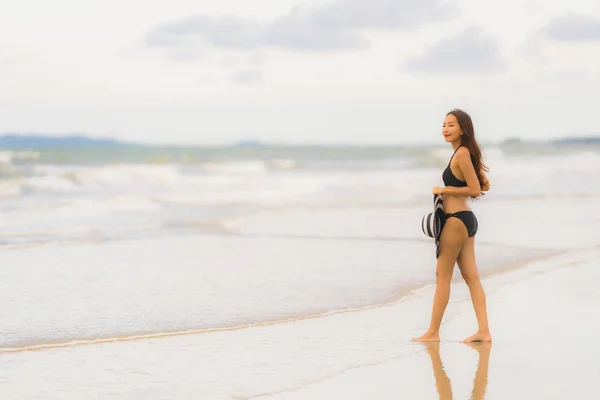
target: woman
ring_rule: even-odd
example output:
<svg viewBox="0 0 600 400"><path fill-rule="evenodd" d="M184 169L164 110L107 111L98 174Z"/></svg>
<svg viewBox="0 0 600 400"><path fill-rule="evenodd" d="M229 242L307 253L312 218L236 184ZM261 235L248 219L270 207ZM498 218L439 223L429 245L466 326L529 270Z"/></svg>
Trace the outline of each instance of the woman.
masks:
<svg viewBox="0 0 600 400"><path fill-rule="evenodd" d="M448 303L454 265L456 262L469 289L479 327L479 331L462 342L491 342L491 335L488 324L485 293L476 268L474 241L478 226L478 221L468 205L467 200L481 195L489 189L489 182L485 174L487 167L482 163L480 150L476 140L472 121L469 115L461 110L453 110L446 115L442 131L445 141L452 144L454 153L442 175L445 187L433 187L433 194L442 194L445 219L439 241L440 249L436 269L436 285L430 327L424 335L412 340L417 341L439 341L439 331L444 312Z"/></svg>

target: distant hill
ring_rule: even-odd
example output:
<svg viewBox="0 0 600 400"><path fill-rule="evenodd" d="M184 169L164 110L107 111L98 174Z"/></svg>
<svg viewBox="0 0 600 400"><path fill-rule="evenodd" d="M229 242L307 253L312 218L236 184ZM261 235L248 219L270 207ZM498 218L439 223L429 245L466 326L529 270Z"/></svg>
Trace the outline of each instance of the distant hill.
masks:
<svg viewBox="0 0 600 400"><path fill-rule="evenodd" d="M578 137L566 138L555 140L552 142L555 144L600 144L600 136L593 136L589 137Z"/></svg>
<svg viewBox="0 0 600 400"><path fill-rule="evenodd" d="M20 149L24 149L28 148L33 149L60 148L71 147L99 147L104 148L111 147L134 146L139 146L136 144L124 142L109 138L105 139L93 138L78 134L72 135L55 136L36 134L11 134L6 134L0 135L0 148Z"/></svg>
<svg viewBox="0 0 600 400"><path fill-rule="evenodd" d="M567 137L555 139L545 140L536 139L534 140L529 140L516 137L511 137L503 140L499 145L518 145L522 144L526 145L530 144L535 145L542 144L542 145L546 144L562 146L563 145L575 145L596 144L600 144L600 136L581 136L579 137Z"/></svg>
<svg viewBox="0 0 600 400"><path fill-rule="evenodd" d="M249 140L241 140L234 144L235 147L263 147L264 145L263 143L257 140L247 139Z"/></svg>

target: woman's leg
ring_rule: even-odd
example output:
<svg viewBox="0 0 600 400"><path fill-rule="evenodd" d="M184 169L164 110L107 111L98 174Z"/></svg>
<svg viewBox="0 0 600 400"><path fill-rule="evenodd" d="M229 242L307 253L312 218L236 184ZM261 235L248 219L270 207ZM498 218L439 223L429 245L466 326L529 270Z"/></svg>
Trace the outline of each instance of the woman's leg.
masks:
<svg viewBox="0 0 600 400"><path fill-rule="evenodd" d="M462 275L469 289L478 324L478 332L463 341L468 342L478 341L487 342L491 341L491 335L488 323L487 309L486 304L486 296L477 270L475 257L474 244L474 236L467 239L459 254L457 262Z"/></svg>
<svg viewBox="0 0 600 400"><path fill-rule="evenodd" d="M482 343L467 343L466 345L478 351L479 355L479 360L474 380L474 383L470 399L475 400L481 400L485 399L488 381L488 370L491 346L492 346L491 342L484 342Z"/></svg>
<svg viewBox="0 0 600 400"><path fill-rule="evenodd" d="M454 265L460 252L462 247L468 236L466 228L461 220L457 218L450 218L445 222L440 239L440 254L437 260L436 271L436 287L433 304L430 326L427 332L422 336L417 338L413 338L413 341L439 341L439 331L443 316L449 300L451 283Z"/></svg>
<svg viewBox="0 0 600 400"><path fill-rule="evenodd" d="M444 368L440 355L440 342L426 342L424 344L431 359L434 376L436 383L436 387L440 400L452 400L453 398L451 382Z"/></svg>

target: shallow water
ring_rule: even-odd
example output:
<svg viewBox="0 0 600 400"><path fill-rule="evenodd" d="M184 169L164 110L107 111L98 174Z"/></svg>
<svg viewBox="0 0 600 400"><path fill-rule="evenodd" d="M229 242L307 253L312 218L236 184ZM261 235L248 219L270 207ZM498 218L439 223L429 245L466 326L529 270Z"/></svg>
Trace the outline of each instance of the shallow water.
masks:
<svg viewBox="0 0 600 400"><path fill-rule="evenodd" d="M0 345L5 347L94 338L228 327L309 315L388 302L404 294L410 288L430 282L433 275L432 247L430 242L415 241L321 238L226 236L174 236L150 239L61 246L50 246L5 251L1 258L4 266L0 272L0 312L4 319ZM486 271L538 253L504 246L482 246L480 250Z"/></svg>
<svg viewBox="0 0 600 400"><path fill-rule="evenodd" d="M424 288L393 304L358 312L344 313L295 322L227 331L179 336L0 354L0 389L20 399L49 398L71 399L93 396L100 399L161 399L186 398L231 399L267 398L266 394L287 394L280 398L324 398L336 394L354 395L379 392L381 398L420 393L435 393L434 378L422 347L407 340L426 328L432 289ZM490 391L497 399L508 393L513 398L528 398L527 393L544 393L552 398L553 382L586 383L579 376L591 377L596 364L591 354L599 354L590 335L580 338L586 346L567 351L568 325L557 330L560 323L549 309L538 314L535 323L529 322L528 342L519 342L519 335L505 320L510 318L510 307L517 307L527 299L527 281L547 271L561 271L558 279L552 279L551 284L542 279L530 293L536 294L511 320L521 327L529 319L532 305L551 304L554 310L566 311L558 306L570 295L560 286L569 276L568 265L584 264L591 283L600 253L596 250L587 250L536 263L529 269L496 277L486 285L496 334L496 340L490 371ZM444 346L465 336L475 327L465 286L454 288L454 295L447 311ZM471 389L476 355L451 355L462 349L443 347L442 356L454 385L455 395ZM552 340L534 341L530 336L548 329L562 342L560 349L551 346ZM589 385L570 388L561 383L559 394L576 393L584 397L589 393ZM571 373L568 367L554 358L559 354L584 371ZM592 296L593 285L580 285L580 302ZM553 301L543 300L544 286L556 293ZM578 313L570 313L563 321L577 321ZM516 282L524 282L516 292L509 288ZM518 371L526 371L525 362L529 365L526 376L519 377ZM467 363L471 366L467 377L462 371ZM367 368L384 368L372 374ZM535 391L527 385L535 380ZM545 380L549 376L561 378Z"/></svg>

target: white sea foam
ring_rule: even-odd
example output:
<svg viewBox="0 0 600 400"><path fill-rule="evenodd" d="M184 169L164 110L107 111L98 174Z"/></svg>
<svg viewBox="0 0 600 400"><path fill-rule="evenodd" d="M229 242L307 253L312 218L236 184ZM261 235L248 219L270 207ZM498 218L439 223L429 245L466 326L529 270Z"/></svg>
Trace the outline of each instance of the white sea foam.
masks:
<svg viewBox="0 0 600 400"><path fill-rule="evenodd" d="M268 171L267 165L261 160L253 160L249 161L240 161L218 162L206 162L202 164L202 169L208 172L224 174L262 174Z"/></svg>
<svg viewBox="0 0 600 400"><path fill-rule="evenodd" d="M416 204L427 205L431 198L431 186L442 185L440 167L415 167L414 160L387 157L371 160L323 160L298 163L290 159L272 158L268 160L243 160L203 162L198 165L121 163L102 165L34 164L32 172L19 176L11 176L0 181L0 219L4 233L26 221L33 223L36 230L55 228L57 224L63 229L75 229L97 224L92 218L112 219L115 228L146 222L167 226L185 223L186 214L191 220L227 218L227 210L234 210L237 217L242 210L250 211L263 208L289 209L323 207L404 207ZM524 154L507 154L497 148L487 148L484 152L488 166L492 189L485 199L569 196L600 196L600 185L594 185L600 172L600 155L590 150L546 155ZM451 147L429 151L443 163L453 153ZM270 169L275 163L283 168ZM15 154L7 152L11 159Z"/></svg>
<svg viewBox="0 0 600 400"><path fill-rule="evenodd" d="M14 160L36 160L40 158L40 152L28 150L20 151L4 150L6 151L0 151L0 164L8 164Z"/></svg>

